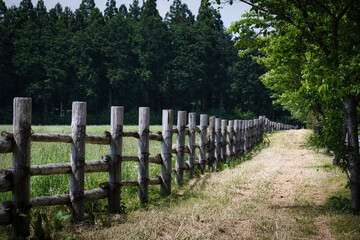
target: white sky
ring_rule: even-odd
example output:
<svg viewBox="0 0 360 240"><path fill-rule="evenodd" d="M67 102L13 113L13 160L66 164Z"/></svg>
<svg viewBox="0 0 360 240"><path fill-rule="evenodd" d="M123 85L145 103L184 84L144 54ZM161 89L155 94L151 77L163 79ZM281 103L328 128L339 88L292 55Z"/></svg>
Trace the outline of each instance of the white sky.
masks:
<svg viewBox="0 0 360 240"><path fill-rule="evenodd" d="M246 11L250 9L250 7L243 3L234 3L232 6L228 5L223 6L223 7L220 11L224 25L227 29L231 24L231 23L240 19L242 14ZM79 7L81 0L43 0L48 10L53 8L59 1L63 8L67 5L73 11ZM161 16L164 17L167 12L168 12L173 1L171 0L157 0L157 7ZM200 4L201 0L182 0L183 3L186 3L194 15L198 15L197 14ZM106 4L107 0L95 0L96 6L102 11L106 8ZM5 0L6 7L10 7L14 5L18 6L21 0ZM132 4L133 0L117 0L116 2L118 8L121 4L125 4L128 8L130 4ZM36 6L37 0L32 0L33 5ZM213 6L217 9L218 4ZM139 0L140 4L142 4L142 0Z"/></svg>

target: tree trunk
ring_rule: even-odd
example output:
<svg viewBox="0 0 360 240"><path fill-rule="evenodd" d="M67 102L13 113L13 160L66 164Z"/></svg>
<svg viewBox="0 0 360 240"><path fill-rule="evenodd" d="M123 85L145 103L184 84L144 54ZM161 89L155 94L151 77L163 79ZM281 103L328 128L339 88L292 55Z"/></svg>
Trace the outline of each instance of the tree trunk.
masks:
<svg viewBox="0 0 360 240"><path fill-rule="evenodd" d="M344 101L345 115L345 119L347 124L348 140L348 166L350 174L351 198L351 206L354 211L358 212L360 209L360 162L358 140L357 112L356 108L358 102L358 98L354 96L347 96Z"/></svg>

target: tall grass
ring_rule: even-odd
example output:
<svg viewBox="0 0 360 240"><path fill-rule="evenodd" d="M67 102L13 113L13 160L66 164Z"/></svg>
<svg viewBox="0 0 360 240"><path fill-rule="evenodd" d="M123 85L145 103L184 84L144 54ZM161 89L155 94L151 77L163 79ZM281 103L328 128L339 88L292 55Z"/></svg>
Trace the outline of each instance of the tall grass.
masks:
<svg viewBox="0 0 360 240"><path fill-rule="evenodd" d="M67 143L51 143L31 142L31 165L42 165L52 163L62 163L70 161L70 156L71 144ZM40 176L32 176L30 180L30 197L49 196L69 193L70 179L70 174L60 174L62 175ZM107 199L103 199L92 202L85 203L85 222L91 224L100 221L108 222L111 217L107 211ZM69 209L66 206L32 207L31 212L32 223L36 222L38 215L47 216L46 225L49 227L50 222L54 222L58 213L64 212L69 213ZM138 187L122 187L121 191L122 206L124 206L125 212L132 212L142 206L137 198ZM110 150L110 146L106 145L100 145L86 144L85 157L86 161L96 160L100 160L103 155L109 154ZM85 176L85 190L90 190L99 187L100 183L107 182L109 178L108 173L87 173ZM138 162L122 162L122 180L136 180L138 177ZM32 126L32 132L37 133L71 133L71 126ZM122 155L138 155L138 139L127 137L123 139ZM150 202L157 205L166 200L160 196L160 185L149 186L149 198ZM86 133L90 135L102 135L106 130L110 130L110 126L106 125L100 126L87 126ZM12 168L12 152L5 154L0 154L0 169L5 168ZM150 141L149 148L150 156L155 156L161 152L161 142L155 141ZM161 165L149 163L149 177L153 178L161 173ZM0 226L0 239L8 237L10 226ZM5 201L11 201L11 191L4 193L0 193L0 202ZM0 125L0 131L12 131L12 125ZM161 131L161 126L157 125L151 125L149 131L156 132ZM137 131L139 126L124 126L124 131ZM176 186L173 176L173 192L175 195L180 187ZM175 161L176 155L173 153L173 167L175 167ZM176 133L173 136L173 144L176 143ZM186 170L183 177L188 178ZM197 134L197 143L200 137ZM199 154L197 149L195 155ZM186 136L186 143L189 141ZM187 160L187 154L184 159ZM51 234L57 234L55 231Z"/></svg>
<svg viewBox="0 0 360 240"><path fill-rule="evenodd" d="M68 143L51 143L31 142L31 165L42 165L52 163L62 163L70 161L70 151L71 145ZM63 175L39 176L32 176L30 182L31 198L39 196L48 196L60 194L65 194L69 192L70 178L69 174ZM103 155L109 154L110 148L108 145L100 145L86 144L85 158L87 161L94 160L100 160ZM129 209L134 209L139 207L139 203L137 199L137 187L123 187L121 195L125 205ZM108 181L108 173L90 173L85 175L85 190L93 189L98 187L100 183ZM32 126L33 133L71 133L71 126ZM122 179L127 180L133 180L137 179L137 169L138 167L136 162L122 162ZM135 138L123 138L123 155L137 155L138 151L138 140ZM12 168L12 153L0 154L0 168ZM110 126L104 125L99 126L87 126L86 133L91 134L102 135L105 130L109 130ZM161 143L156 141L150 141L150 156L155 156L161 152ZM149 175L151 179L160 174L160 165L156 164L150 164L149 169ZM150 198L157 197L160 193L159 186L149 186ZM4 193L0 193L0 201L7 201L11 200L11 191ZM0 131L12 131L12 125L0 125ZM137 131L138 126L124 126L124 131ZM107 200L99 200L97 204L99 208L104 208L107 203ZM161 126L151 126L149 131L156 132L161 131ZM176 143L176 136L174 133L173 143ZM173 155L173 165L175 165L175 155Z"/></svg>

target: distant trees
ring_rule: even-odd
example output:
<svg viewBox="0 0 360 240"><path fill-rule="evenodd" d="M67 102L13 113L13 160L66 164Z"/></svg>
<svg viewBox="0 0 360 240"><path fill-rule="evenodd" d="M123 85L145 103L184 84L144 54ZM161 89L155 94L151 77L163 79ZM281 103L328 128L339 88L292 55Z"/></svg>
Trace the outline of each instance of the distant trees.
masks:
<svg viewBox="0 0 360 240"><path fill-rule="evenodd" d="M221 117L249 117L264 114L276 119L288 116L284 111L275 115L268 92L257 78L263 73L263 69L250 58L242 59L237 58L237 51L233 46L235 42L234 37L225 31L219 12L204 1L200 5L197 17L179 0L175 0L164 20L158 13L156 0L147 0L141 7L138 0L134 0L128 9L124 4L117 8L115 0L108 0L103 14L97 7L94 0L83 0L78 9L72 11L67 7L63 8L59 3L49 11L41 0L34 7L31 0L22 0L18 7L7 7L3 0L0 1L0 123L11 123L11 114L12 98L16 96L28 96L33 98L34 122L46 124L57 123L65 123L70 121L69 113L72 101L88 101L89 123L108 123L108 115L100 113L108 111L110 105L124 105L129 113L136 112L138 106L150 106L155 116L163 108L169 108L211 113ZM136 117L130 116L127 122L136 122Z"/></svg>

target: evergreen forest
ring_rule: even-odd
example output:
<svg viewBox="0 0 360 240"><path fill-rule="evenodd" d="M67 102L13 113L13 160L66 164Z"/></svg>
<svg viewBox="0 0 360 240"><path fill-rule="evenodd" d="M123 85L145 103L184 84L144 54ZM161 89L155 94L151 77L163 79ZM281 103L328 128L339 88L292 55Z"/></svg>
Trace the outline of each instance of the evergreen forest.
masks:
<svg viewBox="0 0 360 240"><path fill-rule="evenodd" d="M47 9L43 0L39 0L35 6L28 0L22 0L19 6L6 6L4 0L0 1L0 124L10 124L12 120L12 98L22 96L31 97L33 102L33 124L69 124L71 120L71 105L73 101L86 101L88 105L88 124L109 124L110 106L117 105L125 106L125 124L137 124L138 107L147 106L151 108L152 124L160 124L161 110L167 108L211 114L224 118L237 118L246 119L264 115L273 120L287 123L291 120L288 112L283 111L280 106L272 106L271 91L265 88L259 77L265 73L265 69L248 56L239 59L238 52L234 45L238 37L226 32L218 10L205 1L199 1L199 9L196 15L190 11L188 7L179 0L175 0L164 18L159 15L156 0L146 0L141 4L136 0L128 6L123 5L117 6L116 0L108 0L103 13L97 8L94 0L83 0L78 8L73 11L68 7L57 4L53 9Z"/></svg>

